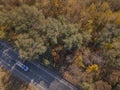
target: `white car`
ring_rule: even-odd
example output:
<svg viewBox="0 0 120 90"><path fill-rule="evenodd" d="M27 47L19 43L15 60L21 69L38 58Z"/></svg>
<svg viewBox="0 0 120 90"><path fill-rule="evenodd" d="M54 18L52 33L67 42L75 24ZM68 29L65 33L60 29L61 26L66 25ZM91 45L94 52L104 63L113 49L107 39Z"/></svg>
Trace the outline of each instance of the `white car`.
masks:
<svg viewBox="0 0 120 90"><path fill-rule="evenodd" d="M29 70L29 67L23 64L22 62L18 61L17 61L16 65L20 67L20 68L26 72Z"/></svg>

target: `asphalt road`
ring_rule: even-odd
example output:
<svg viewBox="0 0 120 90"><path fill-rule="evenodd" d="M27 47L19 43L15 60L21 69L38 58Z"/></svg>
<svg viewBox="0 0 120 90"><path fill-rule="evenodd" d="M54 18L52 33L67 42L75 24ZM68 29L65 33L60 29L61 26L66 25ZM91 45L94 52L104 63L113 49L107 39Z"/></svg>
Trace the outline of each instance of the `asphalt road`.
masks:
<svg viewBox="0 0 120 90"><path fill-rule="evenodd" d="M10 71L21 79L22 79L28 83L29 83L33 84L36 88L36 90L42 90L40 89L45 90L77 90L76 87L75 87L60 77L60 76L49 70L43 66L39 64L29 61L26 61L24 64L29 67L29 71L26 72L24 71L18 66L16 64L17 61L21 59L17 58L19 57L18 53L14 51L12 47L11 47L7 44L2 41L0 41L0 62L1 66Z"/></svg>

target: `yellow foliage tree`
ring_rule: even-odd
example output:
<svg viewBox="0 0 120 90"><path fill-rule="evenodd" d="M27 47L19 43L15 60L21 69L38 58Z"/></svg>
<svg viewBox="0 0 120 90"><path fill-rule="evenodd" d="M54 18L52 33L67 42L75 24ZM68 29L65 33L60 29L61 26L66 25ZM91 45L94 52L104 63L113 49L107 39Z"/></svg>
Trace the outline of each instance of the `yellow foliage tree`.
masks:
<svg viewBox="0 0 120 90"><path fill-rule="evenodd" d="M97 17L96 16L96 11L97 13L96 9L97 11L96 6L95 4L91 4L89 8L88 7L88 11L92 17L93 18Z"/></svg>
<svg viewBox="0 0 120 90"><path fill-rule="evenodd" d="M113 45L109 43L105 46L109 49L112 49L113 47Z"/></svg>
<svg viewBox="0 0 120 90"><path fill-rule="evenodd" d="M58 0L53 0L53 5L57 7L60 6L58 4Z"/></svg>
<svg viewBox="0 0 120 90"><path fill-rule="evenodd" d="M85 65L83 63L83 59L81 54L75 58L74 63L79 67L85 68Z"/></svg>
<svg viewBox="0 0 120 90"><path fill-rule="evenodd" d="M5 32L2 30L0 30L0 39L3 39L5 36Z"/></svg>
<svg viewBox="0 0 120 90"><path fill-rule="evenodd" d="M115 12L113 16L114 16L115 20L115 24L118 25L120 25L120 11L116 12Z"/></svg>
<svg viewBox="0 0 120 90"><path fill-rule="evenodd" d="M93 64L93 65L88 66L86 70L88 72L94 72L99 70L99 66L97 64Z"/></svg>

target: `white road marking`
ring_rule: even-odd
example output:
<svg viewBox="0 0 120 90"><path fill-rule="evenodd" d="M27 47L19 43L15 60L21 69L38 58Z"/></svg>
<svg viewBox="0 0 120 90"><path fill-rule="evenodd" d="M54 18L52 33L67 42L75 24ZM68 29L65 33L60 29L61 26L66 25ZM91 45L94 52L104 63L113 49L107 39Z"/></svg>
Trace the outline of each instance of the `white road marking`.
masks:
<svg viewBox="0 0 120 90"><path fill-rule="evenodd" d="M16 64L16 62L12 67L10 71L11 71L15 68Z"/></svg>
<svg viewBox="0 0 120 90"><path fill-rule="evenodd" d="M46 70L40 67L41 66L34 63L30 62L33 64L38 67L38 68L43 70L43 71L47 73L51 76L58 80L58 81L71 88L72 90L73 88L76 89L72 86L70 85L72 84L70 84L64 80L63 79L61 80L56 77L56 76L51 73L50 73ZM7 47L7 48L12 50L12 52L13 50L15 54L16 53L18 55L20 55L11 48L10 48L5 44L3 45ZM10 57L8 54L7 55ZM67 84L66 85L66 83L67 83Z"/></svg>
<svg viewBox="0 0 120 90"><path fill-rule="evenodd" d="M8 50L12 48L8 48L4 50L3 53L6 53L8 51L10 51Z"/></svg>
<svg viewBox="0 0 120 90"><path fill-rule="evenodd" d="M19 73L24 77L28 79L28 80L32 80L30 78L25 75L15 68L13 69L15 70ZM0 58L2 61L0 61L4 63L10 67L11 67L11 65L6 63L5 61ZM47 90L39 84L36 85L40 86L43 90ZM33 84L34 84L34 83L33 82Z"/></svg>
<svg viewBox="0 0 120 90"><path fill-rule="evenodd" d="M66 82L66 83L64 81L62 81L63 79L61 80L56 77L56 76L50 73L48 71L40 67L39 65L37 65L31 62L30 60L30 62L36 66L44 71L49 74L50 76L54 77L56 79L62 83L69 87L72 89L78 90L72 86L71 86L72 85ZM67 84L66 84L67 83Z"/></svg>
<svg viewBox="0 0 120 90"><path fill-rule="evenodd" d="M41 69L45 72L49 74L51 76L58 80L58 81L71 88L72 89L77 89L75 88L70 84L69 83L62 79L62 80L59 79L54 75L50 73L46 70L42 68L38 65L34 63L33 64L30 60L29 62L30 62L40 69ZM13 50L17 55L19 54L17 53ZM11 50L12 50L12 49L11 48ZM8 54L7 53L7 55L8 55Z"/></svg>

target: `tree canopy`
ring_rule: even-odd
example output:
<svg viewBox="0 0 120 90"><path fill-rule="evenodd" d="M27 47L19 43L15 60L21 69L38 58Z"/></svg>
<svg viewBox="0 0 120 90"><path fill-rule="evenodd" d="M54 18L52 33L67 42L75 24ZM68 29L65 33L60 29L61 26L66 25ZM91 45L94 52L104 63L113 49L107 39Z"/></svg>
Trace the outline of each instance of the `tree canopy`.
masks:
<svg viewBox="0 0 120 90"><path fill-rule="evenodd" d="M51 67L60 71L64 77L75 85L84 89L99 90L97 89L106 90L115 89L119 88L120 84L119 74L120 66L120 4L119 6L120 0L63 0L0 0L0 39L8 41L14 46L14 49L18 51L21 59L28 60L35 60L39 63L43 63L46 66L50 68Z"/></svg>

